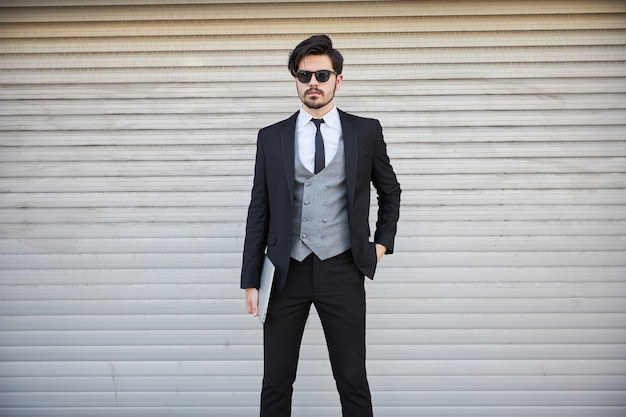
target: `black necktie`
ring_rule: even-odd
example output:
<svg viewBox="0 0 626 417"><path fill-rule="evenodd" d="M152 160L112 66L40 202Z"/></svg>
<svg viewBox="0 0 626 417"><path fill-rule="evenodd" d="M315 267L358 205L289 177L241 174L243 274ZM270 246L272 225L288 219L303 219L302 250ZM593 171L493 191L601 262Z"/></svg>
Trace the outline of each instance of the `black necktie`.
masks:
<svg viewBox="0 0 626 417"><path fill-rule="evenodd" d="M315 139L315 158L314 173L316 174L323 170L325 166L325 154L323 138L321 132L320 126L325 121L322 119L317 119L313 118L312 120L315 125L317 129Z"/></svg>

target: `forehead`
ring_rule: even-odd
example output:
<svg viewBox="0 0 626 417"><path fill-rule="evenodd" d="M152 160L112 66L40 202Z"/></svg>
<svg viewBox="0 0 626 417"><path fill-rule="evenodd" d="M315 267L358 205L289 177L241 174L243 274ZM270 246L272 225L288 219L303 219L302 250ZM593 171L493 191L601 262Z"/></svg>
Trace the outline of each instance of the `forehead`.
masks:
<svg viewBox="0 0 626 417"><path fill-rule="evenodd" d="M332 61L328 55L307 55L301 59L298 66L298 70L304 70L315 71L323 69L327 69L332 70Z"/></svg>

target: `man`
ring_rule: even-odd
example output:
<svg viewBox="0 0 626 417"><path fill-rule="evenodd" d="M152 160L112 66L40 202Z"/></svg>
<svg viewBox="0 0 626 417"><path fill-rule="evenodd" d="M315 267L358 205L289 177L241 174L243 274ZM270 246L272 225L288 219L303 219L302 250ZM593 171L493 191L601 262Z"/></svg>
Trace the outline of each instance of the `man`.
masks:
<svg viewBox="0 0 626 417"><path fill-rule="evenodd" d="M261 397L261 417L287 417L291 415L291 400L302 337L311 304L315 305L323 327L344 417L372 417L372 407L365 367L365 304L364 275L373 278L377 263L385 253L392 254L399 215L401 189L388 157L380 123L376 120L358 117L336 109L333 96L342 83L343 58L327 35L317 35L303 41L290 54L288 67L295 81L302 108L288 119L260 130L257 139L256 163L244 245L241 287L246 290L246 307L249 314L257 315L260 274L265 250L276 267L275 280L269 311L264 326L264 374ZM370 183L376 188L378 196L378 215L373 243L369 238Z"/></svg>

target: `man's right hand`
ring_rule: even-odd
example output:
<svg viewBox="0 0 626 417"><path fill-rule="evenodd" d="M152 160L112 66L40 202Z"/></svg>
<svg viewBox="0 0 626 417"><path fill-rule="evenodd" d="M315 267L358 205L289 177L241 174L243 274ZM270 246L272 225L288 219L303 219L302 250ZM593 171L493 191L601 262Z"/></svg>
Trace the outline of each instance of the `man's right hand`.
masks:
<svg viewBox="0 0 626 417"><path fill-rule="evenodd" d="M246 306L247 312L255 317L259 316L258 315L258 310L259 294L257 288L246 288L245 292L246 302Z"/></svg>

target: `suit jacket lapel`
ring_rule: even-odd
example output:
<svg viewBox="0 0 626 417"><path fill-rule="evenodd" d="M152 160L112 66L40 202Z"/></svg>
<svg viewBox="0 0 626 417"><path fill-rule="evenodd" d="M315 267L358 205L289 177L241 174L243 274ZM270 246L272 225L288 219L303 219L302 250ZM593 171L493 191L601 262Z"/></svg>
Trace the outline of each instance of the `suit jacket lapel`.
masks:
<svg viewBox="0 0 626 417"><path fill-rule="evenodd" d="M345 159L346 180L348 203L351 208L354 197L354 191L356 183L357 153L358 146L357 137L357 129L352 116L340 110L339 111L343 135ZM299 112L297 112L289 118L283 121L280 131L285 173L290 197L293 202L294 196L295 168L294 164L295 159L295 136L296 122Z"/></svg>
<svg viewBox="0 0 626 417"><path fill-rule="evenodd" d="M285 172L289 192L291 201L293 201L294 197L295 167L294 160L295 162L295 133L297 116L299 112L296 113L282 122L281 135L281 139Z"/></svg>
<svg viewBox="0 0 626 417"><path fill-rule="evenodd" d="M357 153L358 146L357 139L357 132L356 125L352 116L340 110L339 111L340 119L341 121L344 145L345 161L346 178L347 194L349 207L351 207L354 199L354 191L356 183Z"/></svg>

